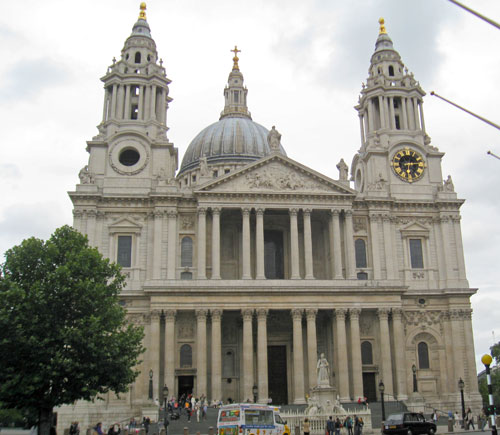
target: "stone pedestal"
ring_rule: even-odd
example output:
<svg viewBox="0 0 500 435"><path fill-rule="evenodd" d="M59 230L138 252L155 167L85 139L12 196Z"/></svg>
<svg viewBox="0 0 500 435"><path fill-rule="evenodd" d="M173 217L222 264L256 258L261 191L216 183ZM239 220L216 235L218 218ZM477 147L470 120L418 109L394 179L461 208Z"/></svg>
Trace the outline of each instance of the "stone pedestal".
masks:
<svg viewBox="0 0 500 435"><path fill-rule="evenodd" d="M409 411L414 412L418 412L423 413L424 411L425 405L425 401L423 397L417 392L412 392L406 402Z"/></svg>
<svg viewBox="0 0 500 435"><path fill-rule="evenodd" d="M317 386L311 390L310 396L313 402L317 404L320 409L324 410L332 406L336 401L337 392L336 388L328 386Z"/></svg>

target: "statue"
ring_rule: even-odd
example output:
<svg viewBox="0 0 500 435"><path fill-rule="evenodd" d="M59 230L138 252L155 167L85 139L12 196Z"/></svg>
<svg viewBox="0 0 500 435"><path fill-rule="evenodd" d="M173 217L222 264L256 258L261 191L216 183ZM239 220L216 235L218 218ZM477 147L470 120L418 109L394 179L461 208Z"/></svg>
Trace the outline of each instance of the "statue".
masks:
<svg viewBox="0 0 500 435"><path fill-rule="evenodd" d="M93 184L93 175L89 170L88 165L86 165L80 170L79 174L80 182L82 184Z"/></svg>
<svg viewBox="0 0 500 435"><path fill-rule="evenodd" d="M329 364L325 357L324 353L321 353L320 358L317 363L317 385L320 386L330 386L329 381Z"/></svg>
<svg viewBox="0 0 500 435"><path fill-rule="evenodd" d="M200 165L200 175L201 177L205 177L209 176L209 171L208 167L207 158L205 157L203 157L199 159Z"/></svg>
<svg viewBox="0 0 500 435"><path fill-rule="evenodd" d="M338 164L336 166L339 171L339 180L344 181L346 181L348 177L348 167L344 160L343 161L343 157Z"/></svg>
<svg viewBox="0 0 500 435"><path fill-rule="evenodd" d="M269 146L272 151L279 151L280 149L280 145L281 135L275 128L273 125L271 130L268 134L267 139Z"/></svg>
<svg viewBox="0 0 500 435"><path fill-rule="evenodd" d="M454 192L454 185L450 174L447 178L444 182L443 190L447 192Z"/></svg>

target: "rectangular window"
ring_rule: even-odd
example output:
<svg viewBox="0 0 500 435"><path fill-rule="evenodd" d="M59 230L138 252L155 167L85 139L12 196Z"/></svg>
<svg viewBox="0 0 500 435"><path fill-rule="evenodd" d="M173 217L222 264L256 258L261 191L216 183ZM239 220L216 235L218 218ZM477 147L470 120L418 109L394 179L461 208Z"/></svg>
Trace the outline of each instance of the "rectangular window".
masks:
<svg viewBox="0 0 500 435"><path fill-rule="evenodd" d="M233 91L233 95L234 101L235 103L239 103L239 91Z"/></svg>
<svg viewBox="0 0 500 435"><path fill-rule="evenodd" d="M409 242L410 250L411 268L416 269L421 269L424 267L423 262L422 239L410 239Z"/></svg>
<svg viewBox="0 0 500 435"><path fill-rule="evenodd" d="M132 236L118 236L118 244L117 263L124 267L131 267L132 251Z"/></svg>

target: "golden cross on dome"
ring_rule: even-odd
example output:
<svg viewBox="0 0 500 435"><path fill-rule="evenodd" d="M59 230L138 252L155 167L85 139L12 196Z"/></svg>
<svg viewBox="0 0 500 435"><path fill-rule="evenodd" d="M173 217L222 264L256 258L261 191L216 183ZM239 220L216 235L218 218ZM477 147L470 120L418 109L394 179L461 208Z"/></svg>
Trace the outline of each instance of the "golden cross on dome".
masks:
<svg viewBox="0 0 500 435"><path fill-rule="evenodd" d="M141 19L146 20L146 4L145 2L141 2L140 6L140 10L141 10L138 18Z"/></svg>
<svg viewBox="0 0 500 435"><path fill-rule="evenodd" d="M384 18L380 18L379 20L380 28L379 34L387 34L387 32L385 26L385 22Z"/></svg>
<svg viewBox="0 0 500 435"><path fill-rule="evenodd" d="M241 50L238 50L236 44L234 48L235 49L233 49L229 51L234 52L233 62L234 62L233 66L233 70L239 70L239 68L238 63L239 59L237 55L237 53L241 52Z"/></svg>

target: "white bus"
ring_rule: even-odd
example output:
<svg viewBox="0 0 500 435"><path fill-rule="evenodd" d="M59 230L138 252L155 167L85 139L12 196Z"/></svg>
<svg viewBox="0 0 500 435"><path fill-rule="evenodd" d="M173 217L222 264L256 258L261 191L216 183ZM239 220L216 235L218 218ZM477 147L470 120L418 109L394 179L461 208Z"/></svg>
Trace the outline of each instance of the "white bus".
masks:
<svg viewBox="0 0 500 435"><path fill-rule="evenodd" d="M256 404L246 404L234 404L222 406L219 410L217 426L218 435L290 435L290 430L285 421L281 419L278 407Z"/></svg>

